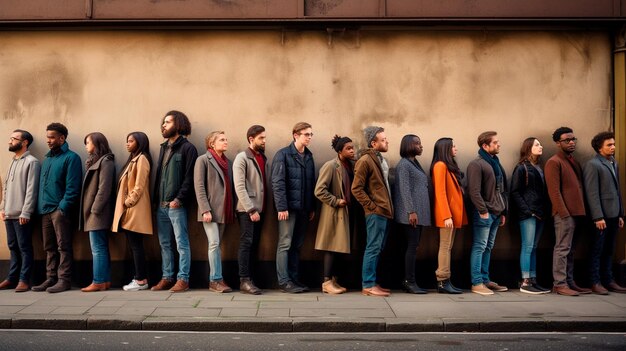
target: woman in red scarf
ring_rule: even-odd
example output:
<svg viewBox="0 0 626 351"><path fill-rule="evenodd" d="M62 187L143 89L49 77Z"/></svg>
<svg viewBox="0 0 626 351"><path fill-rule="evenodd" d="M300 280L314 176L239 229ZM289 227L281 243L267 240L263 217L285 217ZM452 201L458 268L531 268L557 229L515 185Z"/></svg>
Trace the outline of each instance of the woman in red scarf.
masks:
<svg viewBox="0 0 626 351"><path fill-rule="evenodd" d="M209 280L209 290L220 293L230 292L233 290L223 281L220 243L226 225L234 222L233 180L232 175L232 163L224 154L228 147L228 141L224 131L215 131L208 134L205 140L207 151L204 155L199 156L195 164L194 173L194 185L198 206L198 221L202 223L208 239L208 252L210 273Z"/></svg>

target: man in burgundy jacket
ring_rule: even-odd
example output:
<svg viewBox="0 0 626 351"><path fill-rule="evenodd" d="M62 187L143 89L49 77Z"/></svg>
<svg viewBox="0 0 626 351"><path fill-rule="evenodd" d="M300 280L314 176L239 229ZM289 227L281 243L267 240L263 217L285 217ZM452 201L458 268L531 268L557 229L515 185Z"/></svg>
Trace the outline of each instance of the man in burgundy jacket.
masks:
<svg viewBox="0 0 626 351"><path fill-rule="evenodd" d="M554 283L553 292L561 295L572 296L591 293L591 290L577 286L573 279L574 267L574 257L576 241L575 228L580 225L585 215L585 209L583 193L583 185L582 168L572 155L575 150L577 138L573 135L573 130L567 127L559 127L553 134L553 139L559 151L547 161L545 167L545 178L549 195L552 205L552 213L554 220L556 241L553 253L553 275Z"/></svg>

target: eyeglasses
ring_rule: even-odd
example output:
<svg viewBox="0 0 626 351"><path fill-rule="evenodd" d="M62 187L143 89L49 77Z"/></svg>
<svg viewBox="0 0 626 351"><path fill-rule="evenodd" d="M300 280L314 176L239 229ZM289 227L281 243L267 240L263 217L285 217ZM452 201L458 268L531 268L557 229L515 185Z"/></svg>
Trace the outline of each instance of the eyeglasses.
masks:
<svg viewBox="0 0 626 351"><path fill-rule="evenodd" d="M559 142L568 144L572 142L576 142L577 140L577 138L573 137L575 138L568 138L561 140L559 140Z"/></svg>
<svg viewBox="0 0 626 351"><path fill-rule="evenodd" d="M314 134L312 133L300 133L300 135L304 135L306 137L313 137Z"/></svg>
<svg viewBox="0 0 626 351"><path fill-rule="evenodd" d="M18 141L20 142L24 140L25 139L14 138L16 137L10 137L10 141L12 142L14 141Z"/></svg>

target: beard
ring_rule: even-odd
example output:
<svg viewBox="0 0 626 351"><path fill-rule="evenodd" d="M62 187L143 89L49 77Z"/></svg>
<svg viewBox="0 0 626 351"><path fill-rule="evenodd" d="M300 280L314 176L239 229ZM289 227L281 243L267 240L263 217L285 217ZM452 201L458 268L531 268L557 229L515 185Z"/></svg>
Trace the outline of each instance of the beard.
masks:
<svg viewBox="0 0 626 351"><path fill-rule="evenodd" d="M162 130L162 134L163 138L169 138L174 136L175 134L176 136L176 130L172 129L168 130Z"/></svg>
<svg viewBox="0 0 626 351"><path fill-rule="evenodd" d="M20 150L21 148L21 144L17 144L15 145L13 144L9 146L8 150L11 152L15 152Z"/></svg>

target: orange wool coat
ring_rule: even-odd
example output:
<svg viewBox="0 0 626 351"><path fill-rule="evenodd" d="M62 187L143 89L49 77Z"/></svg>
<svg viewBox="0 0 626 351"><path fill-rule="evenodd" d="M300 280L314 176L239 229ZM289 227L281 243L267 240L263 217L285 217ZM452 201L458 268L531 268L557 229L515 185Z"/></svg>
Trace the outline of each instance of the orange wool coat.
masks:
<svg viewBox="0 0 626 351"><path fill-rule="evenodd" d="M432 174L432 182L434 190L434 224L438 227L445 227L444 223L445 219L452 218L454 227L459 228L468 223L463 198L463 193L461 187L456 178L448 169L443 162L439 161L433 165Z"/></svg>

